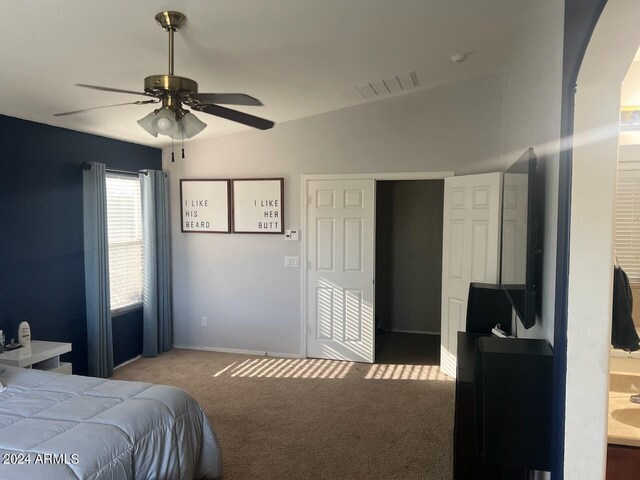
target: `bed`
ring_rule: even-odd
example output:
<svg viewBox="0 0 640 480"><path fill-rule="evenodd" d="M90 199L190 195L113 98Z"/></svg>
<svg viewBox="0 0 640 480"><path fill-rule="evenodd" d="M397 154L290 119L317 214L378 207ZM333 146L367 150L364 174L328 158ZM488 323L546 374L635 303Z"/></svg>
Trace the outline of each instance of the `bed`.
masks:
<svg viewBox="0 0 640 480"><path fill-rule="evenodd" d="M221 453L215 433L199 404L190 396L178 388L145 383L110 380L9 367L1 367L7 369L0 374L0 381L6 389L0 395L0 479L89 479L93 480L156 479L220 479L222 475Z"/></svg>

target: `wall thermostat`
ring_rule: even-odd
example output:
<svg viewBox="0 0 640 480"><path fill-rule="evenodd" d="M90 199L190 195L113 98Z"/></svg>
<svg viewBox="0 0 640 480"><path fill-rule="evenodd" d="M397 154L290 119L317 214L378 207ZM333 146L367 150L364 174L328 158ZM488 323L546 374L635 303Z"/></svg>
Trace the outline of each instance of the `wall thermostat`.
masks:
<svg viewBox="0 0 640 480"><path fill-rule="evenodd" d="M299 239L299 230L291 229L287 230L285 230L285 236L286 240L291 241L298 241Z"/></svg>

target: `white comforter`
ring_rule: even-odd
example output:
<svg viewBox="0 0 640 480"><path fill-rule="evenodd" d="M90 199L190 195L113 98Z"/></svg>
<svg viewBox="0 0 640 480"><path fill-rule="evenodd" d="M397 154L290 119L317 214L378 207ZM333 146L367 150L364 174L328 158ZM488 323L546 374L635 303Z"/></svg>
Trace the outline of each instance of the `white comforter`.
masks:
<svg viewBox="0 0 640 480"><path fill-rule="evenodd" d="M0 479L71 479L114 480L137 479L214 479L222 477L222 459L216 435L198 403L179 388L144 383L110 380L7 367L0 380L7 389L0 394Z"/></svg>

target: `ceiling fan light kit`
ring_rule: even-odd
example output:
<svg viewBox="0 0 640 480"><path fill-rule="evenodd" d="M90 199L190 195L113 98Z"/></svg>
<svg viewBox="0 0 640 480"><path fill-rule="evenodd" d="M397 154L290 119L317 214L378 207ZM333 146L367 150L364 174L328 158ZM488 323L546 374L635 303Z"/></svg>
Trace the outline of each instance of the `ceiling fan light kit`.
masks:
<svg viewBox="0 0 640 480"><path fill-rule="evenodd" d="M182 128L182 138L187 139L192 137L196 135L206 128L207 125L203 122L196 116L190 112L186 112L182 118L180 123Z"/></svg>
<svg viewBox="0 0 640 480"><path fill-rule="evenodd" d="M137 121L137 122L146 132L155 137L157 137L158 134L153 125L153 122L156 116L155 112L152 112L147 115L141 119Z"/></svg>
<svg viewBox="0 0 640 480"><path fill-rule="evenodd" d="M185 106L197 111L223 118L262 130L270 129L274 126L274 122L235 110L220 106L219 104L226 104L252 106L263 106L259 100L249 95L238 93L198 93L198 85L196 81L185 77L174 75L174 33L182 27L186 21L186 16L180 12L170 11L162 11L155 16L156 22L168 33L169 41L168 64L168 74L147 76L144 81L144 92L139 92L107 87L83 84L75 84L82 87L97 90L153 97L153 100L140 101L123 104L110 105L56 114L56 116L69 115L106 107L133 104L138 105L161 102L162 106L148 114L137 122L151 136L165 135L175 140L185 140L198 134L208 126L183 106Z"/></svg>

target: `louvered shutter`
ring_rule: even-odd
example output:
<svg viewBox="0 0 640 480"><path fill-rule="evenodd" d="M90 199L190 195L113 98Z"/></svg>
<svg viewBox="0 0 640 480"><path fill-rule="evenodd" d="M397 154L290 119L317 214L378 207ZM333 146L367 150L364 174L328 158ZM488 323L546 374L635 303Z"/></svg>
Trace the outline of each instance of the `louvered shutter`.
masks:
<svg viewBox="0 0 640 480"><path fill-rule="evenodd" d="M640 284L640 162L624 163L618 171L618 178L616 202L615 237L615 247L618 261L629 277L631 283Z"/></svg>

